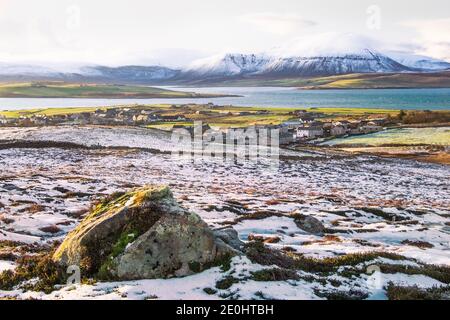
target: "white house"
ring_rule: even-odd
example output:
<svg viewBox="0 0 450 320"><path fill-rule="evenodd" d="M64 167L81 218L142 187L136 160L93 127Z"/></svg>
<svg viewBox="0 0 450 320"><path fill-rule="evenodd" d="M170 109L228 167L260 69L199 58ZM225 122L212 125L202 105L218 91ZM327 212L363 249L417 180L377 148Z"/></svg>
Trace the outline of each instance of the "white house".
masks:
<svg viewBox="0 0 450 320"><path fill-rule="evenodd" d="M380 126L372 122L368 122L368 123L359 127L359 132L364 134L376 132L381 131L383 128Z"/></svg>
<svg viewBox="0 0 450 320"><path fill-rule="evenodd" d="M323 136L324 132L323 127L317 126L311 126L309 127L301 127L297 128L296 135L297 139L314 139L314 138Z"/></svg>

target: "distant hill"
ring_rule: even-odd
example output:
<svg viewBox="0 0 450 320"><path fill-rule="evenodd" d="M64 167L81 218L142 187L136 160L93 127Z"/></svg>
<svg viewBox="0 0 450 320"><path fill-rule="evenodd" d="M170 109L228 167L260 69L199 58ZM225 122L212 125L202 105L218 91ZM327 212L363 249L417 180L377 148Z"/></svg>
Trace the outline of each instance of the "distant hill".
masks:
<svg viewBox="0 0 450 320"><path fill-rule="evenodd" d="M5 98L73 98L133 98L137 99L154 98L200 98L219 97L222 95L206 94L199 94L192 92L184 92L144 86L114 85L78 84L59 82L48 82L44 83L38 82L29 83L9 83L0 85L0 97Z"/></svg>
<svg viewBox="0 0 450 320"><path fill-rule="evenodd" d="M371 74L357 74L334 76L310 79L302 83L299 87L302 89L368 89L397 88L450 88L450 71L444 72L422 73L405 73Z"/></svg>

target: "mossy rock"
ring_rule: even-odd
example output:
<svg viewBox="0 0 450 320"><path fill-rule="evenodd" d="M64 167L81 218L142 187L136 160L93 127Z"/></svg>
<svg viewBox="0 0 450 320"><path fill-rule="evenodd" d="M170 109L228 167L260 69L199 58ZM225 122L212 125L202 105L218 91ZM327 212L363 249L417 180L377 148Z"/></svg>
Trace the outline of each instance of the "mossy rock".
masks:
<svg viewBox="0 0 450 320"><path fill-rule="evenodd" d="M73 265L78 265L85 274L101 279L116 280L128 280L158 278L165 278L177 276L185 276L202 270L220 260L225 256L233 255L235 251L215 236L213 232L199 216L179 206L168 187L154 186L147 186L122 194L118 194L116 198L111 197L101 203L82 221L78 227L68 234L66 238L53 256L54 261L64 266Z"/></svg>

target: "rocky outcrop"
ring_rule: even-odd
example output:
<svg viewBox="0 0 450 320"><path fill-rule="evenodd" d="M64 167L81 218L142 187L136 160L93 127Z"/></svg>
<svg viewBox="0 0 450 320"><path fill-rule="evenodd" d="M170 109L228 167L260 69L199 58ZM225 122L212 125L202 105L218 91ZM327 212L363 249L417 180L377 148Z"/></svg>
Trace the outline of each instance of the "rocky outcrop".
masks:
<svg viewBox="0 0 450 320"><path fill-rule="evenodd" d="M294 220L295 224L301 229L306 232L316 235L323 235L326 229L324 226L318 219L311 216L304 215L302 214L296 213L291 216L295 219Z"/></svg>
<svg viewBox="0 0 450 320"><path fill-rule="evenodd" d="M123 194L116 194L98 205L66 238L53 255L53 260L63 266L78 265L83 271L100 279L131 280L149 278L162 278L186 276L218 264L222 260L235 254L237 250L228 245L227 241L236 245L236 239L231 232L215 234L198 215L180 207L167 187L146 186Z"/></svg>
<svg viewBox="0 0 450 320"><path fill-rule="evenodd" d="M225 227L227 228L218 229L214 231L214 234L217 240L218 241L229 246L234 249L236 253L242 253L245 244L239 239L237 231L231 227Z"/></svg>

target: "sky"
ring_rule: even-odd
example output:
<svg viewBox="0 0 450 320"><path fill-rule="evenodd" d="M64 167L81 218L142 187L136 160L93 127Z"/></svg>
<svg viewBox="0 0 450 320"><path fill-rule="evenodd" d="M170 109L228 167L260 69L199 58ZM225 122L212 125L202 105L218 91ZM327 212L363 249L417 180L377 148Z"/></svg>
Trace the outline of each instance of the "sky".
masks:
<svg viewBox="0 0 450 320"><path fill-rule="evenodd" d="M178 67L185 65L196 59L227 52L257 53L275 48L286 48L289 44L302 42L302 47L308 47L308 39L320 39L326 34L325 39L335 39L329 34L355 34L375 44L379 50L402 51L425 55L450 61L450 1L446 0L368 0L275 0L166 0L162 1L142 0L113 1L108 0L0 0L0 63L40 63L68 65L82 63L110 65L139 64L157 64Z"/></svg>

